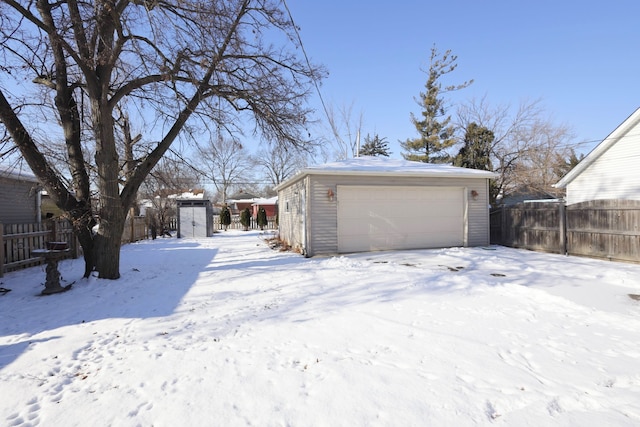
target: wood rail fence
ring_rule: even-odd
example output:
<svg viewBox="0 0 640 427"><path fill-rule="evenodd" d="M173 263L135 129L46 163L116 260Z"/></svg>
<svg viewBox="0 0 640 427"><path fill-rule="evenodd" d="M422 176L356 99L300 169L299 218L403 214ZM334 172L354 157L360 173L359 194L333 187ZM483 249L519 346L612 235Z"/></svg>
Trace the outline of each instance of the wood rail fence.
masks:
<svg viewBox="0 0 640 427"><path fill-rule="evenodd" d="M566 206L562 202L542 203L526 203L513 206L498 208L491 212L491 243L512 247L548 252L632 262L640 262L640 201L626 200L597 200Z"/></svg>
<svg viewBox="0 0 640 427"><path fill-rule="evenodd" d="M82 253L81 247L74 236L70 221L57 219L58 220L48 220L40 223L18 224L0 224L0 278L7 272L19 269L43 264L45 260L41 257L33 256L31 251L39 249L46 249L46 242L67 242L70 252L67 258L78 258ZM128 243L148 238L146 221L144 217L133 217L128 219L123 233L122 243Z"/></svg>

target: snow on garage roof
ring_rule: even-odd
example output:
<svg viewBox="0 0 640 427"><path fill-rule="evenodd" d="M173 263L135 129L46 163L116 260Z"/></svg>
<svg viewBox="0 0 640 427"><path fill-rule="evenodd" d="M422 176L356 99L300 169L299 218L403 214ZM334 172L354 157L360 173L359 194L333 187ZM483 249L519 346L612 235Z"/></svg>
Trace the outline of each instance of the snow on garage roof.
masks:
<svg viewBox="0 0 640 427"><path fill-rule="evenodd" d="M12 167L10 168L0 165L0 177L31 182L38 182L38 180L33 174L30 170L20 167Z"/></svg>
<svg viewBox="0 0 640 427"><path fill-rule="evenodd" d="M401 159L392 159L384 157L375 157L363 156L309 167L299 171L296 175L277 186L276 191L308 175L358 175L381 176L410 176L433 177L466 178L495 178L496 174L489 171L480 170L458 167L445 164L439 164L418 162Z"/></svg>

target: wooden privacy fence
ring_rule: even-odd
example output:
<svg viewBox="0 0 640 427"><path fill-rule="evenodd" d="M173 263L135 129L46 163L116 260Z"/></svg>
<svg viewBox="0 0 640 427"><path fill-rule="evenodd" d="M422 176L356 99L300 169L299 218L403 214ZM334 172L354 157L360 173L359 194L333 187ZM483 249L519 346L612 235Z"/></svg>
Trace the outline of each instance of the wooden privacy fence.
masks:
<svg viewBox="0 0 640 427"><path fill-rule="evenodd" d="M580 256L585 256L624 261L640 262L640 201L626 200L597 200L566 206L562 202L540 203L527 203L495 209L491 213L491 243L500 244L505 246Z"/></svg>
<svg viewBox="0 0 640 427"><path fill-rule="evenodd" d="M38 249L46 249L46 242L67 242L70 251L68 258L77 258L80 253L80 247L72 231L71 224L65 220L51 220L41 223L17 224L0 224L0 278L7 272L44 263L43 257L32 256L32 251Z"/></svg>
<svg viewBox="0 0 640 427"><path fill-rule="evenodd" d="M79 244L73 233L71 222L59 219L45 221L41 223L19 224L0 224L0 277L3 277L4 273L22 268L43 264L43 257L32 256L32 251L38 249L46 249L46 242L67 242L70 252L67 258L78 258L82 252ZM122 238L122 243L128 243L148 238L146 221L144 217L127 218Z"/></svg>
<svg viewBox="0 0 640 427"><path fill-rule="evenodd" d="M128 217L125 224L121 241L123 243L130 243L148 238L149 231L148 225L145 216L135 216L133 217Z"/></svg>

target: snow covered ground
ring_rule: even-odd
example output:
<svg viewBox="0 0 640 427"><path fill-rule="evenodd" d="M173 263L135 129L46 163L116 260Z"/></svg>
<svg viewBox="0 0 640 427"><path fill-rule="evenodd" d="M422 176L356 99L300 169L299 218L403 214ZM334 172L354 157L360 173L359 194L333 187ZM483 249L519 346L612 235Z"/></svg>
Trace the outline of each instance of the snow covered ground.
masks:
<svg viewBox="0 0 640 427"><path fill-rule="evenodd" d="M40 267L7 274L0 282L12 291L0 297L0 426L461 426L484 425L533 426L640 426L640 302L628 296L640 294L640 266L503 248L467 248L377 253L311 259L269 249L261 233L228 231L203 240L161 239L123 246L120 281L82 279L82 260L66 260L59 265L66 284L77 281L68 293L40 297L45 270Z"/></svg>

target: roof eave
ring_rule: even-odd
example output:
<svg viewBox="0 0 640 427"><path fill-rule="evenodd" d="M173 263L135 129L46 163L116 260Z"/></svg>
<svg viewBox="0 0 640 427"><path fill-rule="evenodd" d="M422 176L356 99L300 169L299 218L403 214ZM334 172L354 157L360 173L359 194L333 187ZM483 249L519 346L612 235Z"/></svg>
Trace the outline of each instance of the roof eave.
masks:
<svg viewBox="0 0 640 427"><path fill-rule="evenodd" d="M612 146L616 143L634 127L640 122L640 108L638 108L610 134L601 142L583 159L559 181L552 186L556 188L565 188Z"/></svg>
<svg viewBox="0 0 640 427"><path fill-rule="evenodd" d="M435 178L433 177L450 178L481 179L493 179L499 177L496 173L488 171L478 171L471 174L467 173L449 172L443 173L440 171L386 171L346 170L323 169L305 169L287 180L274 187L274 191L278 191L309 175L337 175L360 176L395 177L412 177Z"/></svg>

